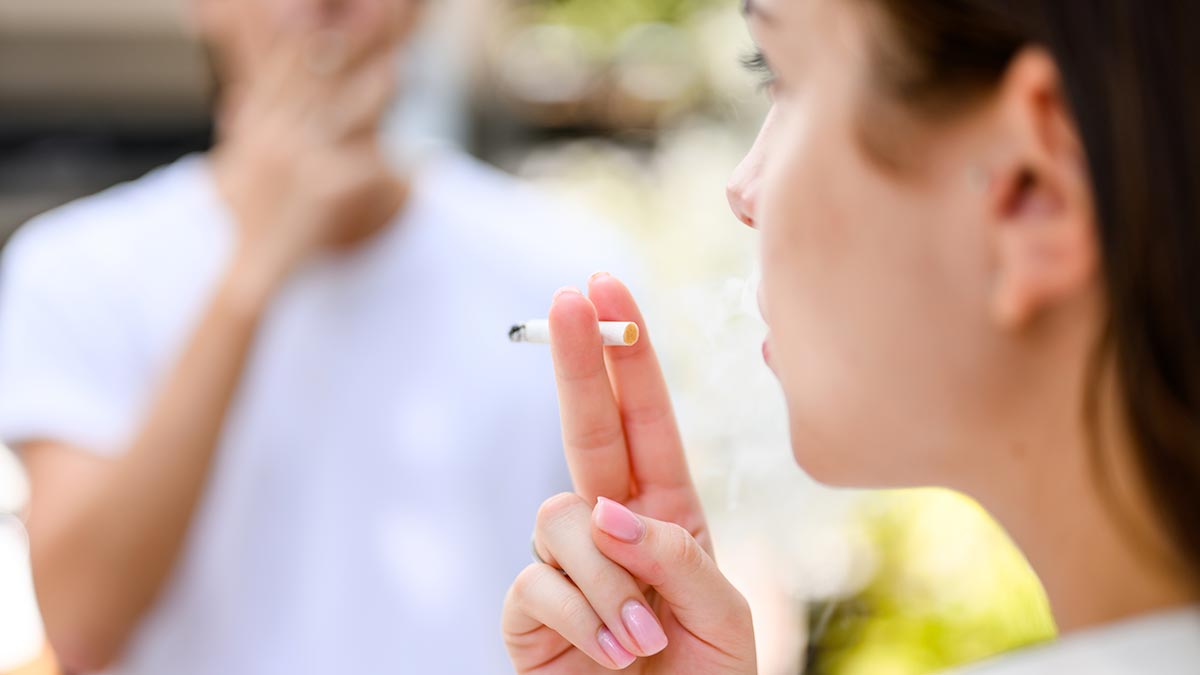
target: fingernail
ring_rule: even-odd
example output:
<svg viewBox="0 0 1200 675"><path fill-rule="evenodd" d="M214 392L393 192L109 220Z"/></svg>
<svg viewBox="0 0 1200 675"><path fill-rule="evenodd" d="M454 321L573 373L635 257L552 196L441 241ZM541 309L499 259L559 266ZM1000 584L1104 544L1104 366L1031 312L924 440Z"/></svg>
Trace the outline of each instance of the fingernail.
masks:
<svg viewBox="0 0 1200 675"><path fill-rule="evenodd" d="M639 517L622 505L606 498L600 497L594 510L594 522L600 530L617 539L629 543L637 543L642 539L645 533L645 526Z"/></svg>
<svg viewBox="0 0 1200 675"><path fill-rule="evenodd" d="M621 614L624 625L646 656L656 654L664 649L668 643L668 639L653 613L641 603L635 600L630 600L621 608Z"/></svg>
<svg viewBox="0 0 1200 675"><path fill-rule="evenodd" d="M554 294L553 299L557 299L561 296L565 294L571 294L582 295L581 291L577 288L568 286L561 288Z"/></svg>
<svg viewBox="0 0 1200 675"><path fill-rule="evenodd" d="M617 641L615 637L607 627L601 627L597 635L597 639L606 655L616 664L618 668L623 668L627 667L635 661L636 657L621 646Z"/></svg>
<svg viewBox="0 0 1200 675"><path fill-rule="evenodd" d="M610 273L605 271L601 271L593 274L589 279L589 281L594 281L601 278L607 277L611 277Z"/></svg>

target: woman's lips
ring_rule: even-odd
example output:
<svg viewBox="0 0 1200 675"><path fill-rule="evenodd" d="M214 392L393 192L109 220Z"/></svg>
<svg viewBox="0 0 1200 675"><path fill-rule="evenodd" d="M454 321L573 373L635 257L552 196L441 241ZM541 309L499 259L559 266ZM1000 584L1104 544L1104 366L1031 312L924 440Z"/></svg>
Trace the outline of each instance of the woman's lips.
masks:
<svg viewBox="0 0 1200 675"><path fill-rule="evenodd" d="M766 316L764 295L762 286L760 284L756 294L760 315L764 323L768 323ZM770 343L770 334L769 332L762 345L762 353L764 361L770 366L770 358L771 354Z"/></svg>

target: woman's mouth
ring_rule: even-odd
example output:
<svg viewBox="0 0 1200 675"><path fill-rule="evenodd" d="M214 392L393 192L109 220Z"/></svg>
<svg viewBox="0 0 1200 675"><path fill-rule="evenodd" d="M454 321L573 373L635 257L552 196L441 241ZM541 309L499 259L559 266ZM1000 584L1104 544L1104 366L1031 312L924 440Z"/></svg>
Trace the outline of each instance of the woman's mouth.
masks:
<svg viewBox="0 0 1200 675"><path fill-rule="evenodd" d="M756 296L760 318L767 324L769 330L769 322L767 319L765 302L763 288L760 281L757 291ZM762 344L762 353L764 361L770 366L771 360L770 333L768 329L768 333Z"/></svg>

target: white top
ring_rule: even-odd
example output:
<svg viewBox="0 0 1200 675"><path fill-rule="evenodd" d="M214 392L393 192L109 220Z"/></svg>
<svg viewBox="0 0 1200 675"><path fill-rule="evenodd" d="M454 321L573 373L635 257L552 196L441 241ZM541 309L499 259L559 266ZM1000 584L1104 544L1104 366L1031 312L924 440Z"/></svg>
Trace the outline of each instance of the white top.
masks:
<svg viewBox="0 0 1200 675"><path fill-rule="evenodd" d="M41 653L45 641L36 605L29 566L29 551L24 529L17 516L26 506L28 487L19 462L7 447L0 444L0 600L0 654L0 672L8 672L31 662Z"/></svg>
<svg viewBox="0 0 1200 675"><path fill-rule="evenodd" d="M1128 620L1076 633L1047 644L1022 650L955 673L960 675L1195 675L1200 672L1200 607Z"/></svg>
<svg viewBox="0 0 1200 675"><path fill-rule="evenodd" d="M548 349L509 343L507 332L512 323L545 314L554 290L604 268L619 273L620 240L610 231L558 209L514 181L463 157L445 156L422 169L403 217L364 248L315 260L285 288L264 320L182 558L156 608L146 617L114 673L129 675L360 673L509 673L497 627L507 585L530 559L528 542L537 505L568 486ZM235 227L215 193L205 159L191 156L136 181L54 211L20 230L6 251L0 271L0 437L14 445L31 438L54 438L102 453L117 453L140 421L154 388L187 339L230 253Z"/></svg>

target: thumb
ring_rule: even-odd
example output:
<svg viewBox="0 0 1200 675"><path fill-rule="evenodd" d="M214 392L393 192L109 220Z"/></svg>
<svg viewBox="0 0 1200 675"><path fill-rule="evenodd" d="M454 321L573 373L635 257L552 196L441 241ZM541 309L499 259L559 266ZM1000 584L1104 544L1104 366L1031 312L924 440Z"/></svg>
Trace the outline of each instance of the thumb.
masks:
<svg viewBox="0 0 1200 675"><path fill-rule="evenodd" d="M594 508L592 518L594 543L605 556L625 569L636 578L654 588L671 609L678 622L695 635L730 655L743 655L753 660L754 644L750 610L744 598L722 574L713 559L686 529L678 525L637 515L621 504L601 497Z"/></svg>

